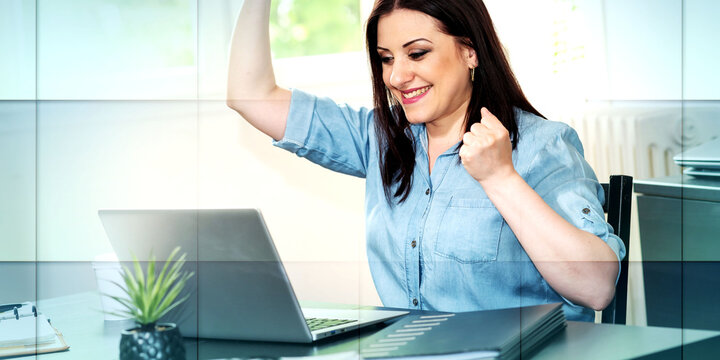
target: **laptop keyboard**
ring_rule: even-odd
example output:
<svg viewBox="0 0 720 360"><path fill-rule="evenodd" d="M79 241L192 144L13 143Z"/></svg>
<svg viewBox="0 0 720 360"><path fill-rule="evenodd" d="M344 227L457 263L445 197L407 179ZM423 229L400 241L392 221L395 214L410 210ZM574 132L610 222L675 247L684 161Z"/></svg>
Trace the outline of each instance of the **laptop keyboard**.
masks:
<svg viewBox="0 0 720 360"><path fill-rule="evenodd" d="M317 330L334 326L355 322L358 320L338 319L314 318L313 318L306 318L306 321L311 331Z"/></svg>

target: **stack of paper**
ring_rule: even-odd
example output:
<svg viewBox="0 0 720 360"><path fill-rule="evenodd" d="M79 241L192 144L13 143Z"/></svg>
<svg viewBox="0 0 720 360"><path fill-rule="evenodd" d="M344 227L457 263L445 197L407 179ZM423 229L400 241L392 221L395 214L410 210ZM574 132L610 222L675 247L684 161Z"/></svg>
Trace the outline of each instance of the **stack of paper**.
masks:
<svg viewBox="0 0 720 360"><path fill-rule="evenodd" d="M423 359L436 358L460 360L490 358L513 359L530 354L554 335L566 327L566 321L560 303L508 309L429 315L409 315L361 342L360 354L365 359L414 358Z"/></svg>
<svg viewBox="0 0 720 360"><path fill-rule="evenodd" d="M32 316L26 317L21 317L18 319L8 319L0 321L0 348L5 347L19 346L50 343L54 341L56 335L54 330L44 315L40 314L36 317Z"/></svg>

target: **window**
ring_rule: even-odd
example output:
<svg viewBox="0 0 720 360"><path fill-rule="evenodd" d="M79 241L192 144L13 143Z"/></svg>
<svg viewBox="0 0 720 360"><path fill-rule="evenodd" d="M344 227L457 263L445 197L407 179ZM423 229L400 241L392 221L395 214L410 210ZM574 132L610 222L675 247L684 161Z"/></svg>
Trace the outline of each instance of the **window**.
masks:
<svg viewBox="0 0 720 360"><path fill-rule="evenodd" d="M360 15L360 0L352 0L322 1L313 0L280 0L272 2L270 32L272 48L275 58L281 58L338 53L363 51L362 23Z"/></svg>

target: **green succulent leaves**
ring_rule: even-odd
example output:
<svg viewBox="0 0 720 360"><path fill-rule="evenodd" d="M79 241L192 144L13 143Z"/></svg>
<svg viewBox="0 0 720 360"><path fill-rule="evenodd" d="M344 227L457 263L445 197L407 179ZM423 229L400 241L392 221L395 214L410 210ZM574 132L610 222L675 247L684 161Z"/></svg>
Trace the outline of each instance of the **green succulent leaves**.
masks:
<svg viewBox="0 0 720 360"><path fill-rule="evenodd" d="M114 282L112 283L123 290L128 298L103 294L120 303L126 309L118 313L110 313L118 316L131 317L144 328L152 328L157 321L188 298L188 294L178 299L178 297L188 279L192 277L195 273L181 271L186 259L186 254L181 255L177 260L173 262L174 258L180 250L180 247L176 247L169 256L159 274L156 275L156 263L154 255L150 254L150 259L147 265L147 272L143 273L140 263L133 254L133 262L134 274L127 266L123 265L122 274L124 285Z"/></svg>

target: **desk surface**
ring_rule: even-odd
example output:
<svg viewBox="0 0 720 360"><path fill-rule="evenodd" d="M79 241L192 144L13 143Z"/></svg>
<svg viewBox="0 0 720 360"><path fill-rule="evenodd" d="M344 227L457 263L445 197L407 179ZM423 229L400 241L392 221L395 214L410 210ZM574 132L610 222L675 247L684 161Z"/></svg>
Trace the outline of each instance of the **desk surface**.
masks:
<svg viewBox="0 0 720 360"><path fill-rule="evenodd" d="M533 359L622 359L642 357L660 359L697 358L692 354L701 354L704 359L711 353L713 358L720 358L720 332L684 329L652 327L642 327L574 322L568 322L567 329L553 338L546 346L532 356ZM76 359L117 359L120 331L132 324L128 321L104 321L101 310L100 295L90 292L47 300L38 300L38 308L52 319L53 324L63 333L70 350L66 352L42 355L37 358L43 360ZM358 338L372 334L374 329L311 345L186 339L188 359L240 358L258 356L268 357L321 355L358 350Z"/></svg>
<svg viewBox="0 0 720 360"><path fill-rule="evenodd" d="M647 179L636 179L634 182L634 189L636 193L677 198L712 201L720 201L720 178L699 178L686 175L676 176Z"/></svg>

